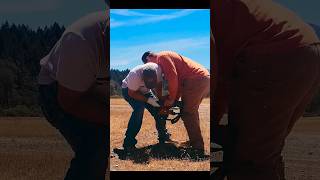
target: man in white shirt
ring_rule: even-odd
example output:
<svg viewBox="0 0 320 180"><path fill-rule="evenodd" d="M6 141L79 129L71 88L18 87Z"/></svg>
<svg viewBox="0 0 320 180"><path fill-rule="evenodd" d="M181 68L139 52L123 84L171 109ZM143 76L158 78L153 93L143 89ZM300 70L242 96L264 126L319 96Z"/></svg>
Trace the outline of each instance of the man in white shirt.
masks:
<svg viewBox="0 0 320 180"><path fill-rule="evenodd" d="M129 120L128 127L126 132L126 136L124 140L123 146L126 151L131 151L135 149L135 144L138 142L135 138L141 128L144 110L146 108L156 120L156 126L158 133L158 139L160 143L163 143L170 140L170 135L166 129L166 121L160 118L158 114L158 109L160 106L158 102L158 98L155 96L151 90L162 84L162 72L160 66L154 63L145 63L147 64L137 66L133 68L122 82L122 94L124 98L130 105L134 109Z"/></svg>
<svg viewBox="0 0 320 180"><path fill-rule="evenodd" d="M40 61L41 69L38 81L39 85L40 103L43 113L50 124L56 127L71 147L75 154L67 173L64 180L85 179L105 180L107 165L109 154L109 129L107 121L107 105L108 83L101 84L104 78L106 80L108 68L106 63L108 55L107 40L108 42L109 26L107 12L101 12L93 13L82 18L67 28L60 39L55 45L47 56Z"/></svg>

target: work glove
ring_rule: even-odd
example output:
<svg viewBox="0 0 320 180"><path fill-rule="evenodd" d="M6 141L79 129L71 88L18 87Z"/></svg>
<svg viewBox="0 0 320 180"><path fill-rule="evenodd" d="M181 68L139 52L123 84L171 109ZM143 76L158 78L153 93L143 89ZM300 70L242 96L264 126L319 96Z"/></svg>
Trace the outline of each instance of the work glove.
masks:
<svg viewBox="0 0 320 180"><path fill-rule="evenodd" d="M147 101L147 103L153 106L154 107L160 107L160 106L157 101L158 101L158 99L154 97L149 97Z"/></svg>

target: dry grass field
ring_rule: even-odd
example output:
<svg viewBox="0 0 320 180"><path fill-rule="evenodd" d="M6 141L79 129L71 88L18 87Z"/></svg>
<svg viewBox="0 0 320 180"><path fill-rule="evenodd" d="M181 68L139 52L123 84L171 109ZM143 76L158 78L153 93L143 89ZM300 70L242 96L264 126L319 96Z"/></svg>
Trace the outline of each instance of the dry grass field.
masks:
<svg viewBox="0 0 320 180"><path fill-rule="evenodd" d="M0 180L57 180L62 179L68 167L69 162L72 156L72 152L66 143L54 128L51 128L49 124L42 118L28 118L24 117L16 118L1 117L0 120ZM288 138L284 153L286 164L286 175L288 180L318 180L320 176L320 117L315 118L306 118L299 120L293 131ZM209 169L207 161L199 162L192 162L189 160L167 160L151 159L148 164L141 164L128 160L120 160L113 156L111 163L112 170L166 170L205 170ZM112 131L111 149L121 146L128 116L128 114L124 113L113 119L111 125ZM144 122L143 127L138 137L139 142L137 146L142 147L155 144L156 140L154 121L146 119ZM184 142L187 138L185 131L178 131L178 129L184 129L180 121L179 124L173 125L169 124L168 128L173 135L174 140ZM121 109L122 100L111 100L112 106L117 109L113 114L118 111L131 111L124 107ZM201 111L201 116L208 112L202 108L209 105L204 101ZM202 122L202 127L209 124L207 122ZM204 133L207 143L209 135ZM119 130L114 128L119 126Z"/></svg>
<svg viewBox="0 0 320 180"><path fill-rule="evenodd" d="M167 145L163 153L167 156L153 156L148 146L157 144L157 137L154 119L146 109L145 112L142 127L137 137L138 142L137 147L140 148L146 148L147 152L134 158L123 160L115 153L111 154L111 159L110 163L111 171L209 171L210 167L210 159L195 161L189 158L182 158L176 157L171 153L177 150L176 146ZM110 118L111 134L110 132L111 142L111 146L110 147L111 151L115 148L122 148L122 145L127 125L132 109L126 101L122 99L111 99L110 105L111 111ZM209 99L205 99L201 105L199 110L200 114L202 134L204 138L206 154L209 154L210 138L210 104ZM179 142L186 142L188 138L186 131L181 120L173 125L169 122L167 124L168 131L172 134L172 140ZM157 146L153 146L153 150L157 148Z"/></svg>
<svg viewBox="0 0 320 180"><path fill-rule="evenodd" d="M301 120L297 122L292 132L287 139L283 154L285 160L286 176L288 180L320 180L320 117L309 117Z"/></svg>
<svg viewBox="0 0 320 180"><path fill-rule="evenodd" d="M285 172L287 180L320 180L320 143L320 117L306 117L299 120L286 140L286 144L282 153L285 161ZM220 152L216 152L214 157L221 161L222 155Z"/></svg>
<svg viewBox="0 0 320 180"><path fill-rule="evenodd" d="M30 118L22 117L20 118L0 118L0 179L3 180L54 180L63 179L65 173L72 156L72 152L71 150L64 140L55 129L50 126L43 118Z"/></svg>

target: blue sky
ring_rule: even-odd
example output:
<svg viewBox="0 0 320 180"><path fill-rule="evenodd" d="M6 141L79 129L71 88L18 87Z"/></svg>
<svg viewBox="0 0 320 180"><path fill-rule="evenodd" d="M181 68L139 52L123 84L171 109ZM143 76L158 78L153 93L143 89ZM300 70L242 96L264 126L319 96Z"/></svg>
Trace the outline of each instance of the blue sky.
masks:
<svg viewBox="0 0 320 180"><path fill-rule="evenodd" d="M111 68L118 69L130 69L137 65L141 64L141 57L144 52L150 50L155 52L163 50L171 50L177 52L198 62L207 68L210 67L210 28L209 24L210 14L209 10L119 10L113 9L111 12L110 22L111 20L111 32L110 37L111 41L110 58Z"/></svg>

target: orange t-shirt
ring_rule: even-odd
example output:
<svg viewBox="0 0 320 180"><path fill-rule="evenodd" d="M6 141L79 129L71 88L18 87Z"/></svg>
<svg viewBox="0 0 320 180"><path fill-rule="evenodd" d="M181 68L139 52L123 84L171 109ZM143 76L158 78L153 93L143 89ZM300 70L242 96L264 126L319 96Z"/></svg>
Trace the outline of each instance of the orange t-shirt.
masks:
<svg viewBox="0 0 320 180"><path fill-rule="evenodd" d="M164 77L168 82L169 100L175 100L180 98L180 94L181 94L180 90L182 85L183 80L187 79L191 79L205 76L209 76L209 73L207 69L206 69L201 65L195 62L188 58L171 51L163 51L158 53L157 52L158 56L157 62L163 71Z"/></svg>

